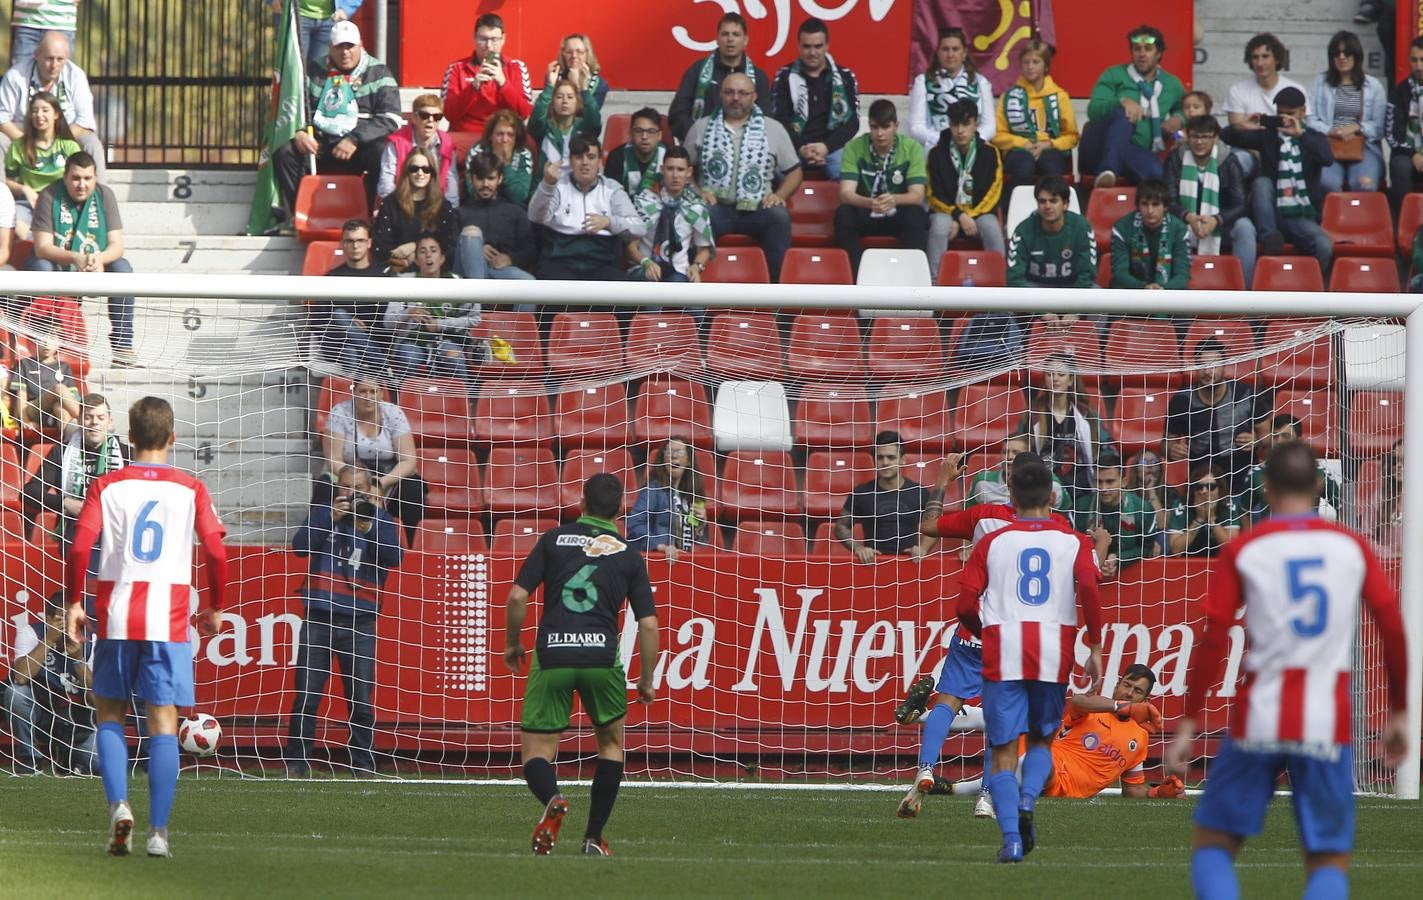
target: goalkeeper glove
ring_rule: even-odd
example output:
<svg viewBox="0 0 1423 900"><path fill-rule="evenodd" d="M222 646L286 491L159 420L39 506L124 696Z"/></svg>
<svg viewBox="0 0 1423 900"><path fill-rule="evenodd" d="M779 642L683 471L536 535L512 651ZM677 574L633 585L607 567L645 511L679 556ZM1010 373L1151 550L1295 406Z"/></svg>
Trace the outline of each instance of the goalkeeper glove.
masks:
<svg viewBox="0 0 1423 900"><path fill-rule="evenodd" d="M1155 799L1173 799L1184 795L1185 791L1184 783L1179 777L1172 775L1161 783L1149 789L1147 797Z"/></svg>
<svg viewBox="0 0 1423 900"><path fill-rule="evenodd" d="M1118 718L1124 721L1130 719L1137 722L1150 734L1155 734L1160 732L1162 728L1162 717L1159 711L1153 704L1146 702L1133 703L1124 701L1118 703L1115 711Z"/></svg>

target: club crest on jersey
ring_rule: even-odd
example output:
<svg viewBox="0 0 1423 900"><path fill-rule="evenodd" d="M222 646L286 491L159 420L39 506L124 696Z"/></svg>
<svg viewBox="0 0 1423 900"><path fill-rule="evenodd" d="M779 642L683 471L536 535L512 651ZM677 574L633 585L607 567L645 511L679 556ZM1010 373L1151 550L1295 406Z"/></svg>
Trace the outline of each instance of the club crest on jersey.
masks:
<svg viewBox="0 0 1423 900"><path fill-rule="evenodd" d="M1135 739L1131 739L1128 743L1128 748L1129 752L1135 752L1137 748L1138 744Z"/></svg>
<svg viewBox="0 0 1423 900"><path fill-rule="evenodd" d="M1082 737L1082 744L1086 750L1091 751L1096 750L1100 743L1100 737L1094 732L1089 732Z"/></svg>

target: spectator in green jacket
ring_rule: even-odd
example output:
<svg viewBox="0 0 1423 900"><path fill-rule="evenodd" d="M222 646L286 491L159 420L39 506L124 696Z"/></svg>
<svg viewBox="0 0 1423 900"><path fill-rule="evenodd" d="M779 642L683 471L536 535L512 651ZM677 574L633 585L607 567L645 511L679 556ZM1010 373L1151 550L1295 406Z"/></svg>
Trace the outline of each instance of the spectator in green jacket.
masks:
<svg viewBox="0 0 1423 900"><path fill-rule="evenodd" d="M1079 168L1085 173L1096 173L1096 187L1112 187L1120 176L1132 182L1161 177L1162 165L1158 155L1165 147L1165 136L1181 129L1183 124L1182 103L1185 91L1181 81L1160 67L1167 46L1162 31L1150 25L1140 25L1127 34L1132 62L1107 68L1099 78L1091 93L1087 112L1089 121L1083 132L1079 148Z"/></svg>
<svg viewBox="0 0 1423 900"><path fill-rule="evenodd" d="M1074 510L1074 527L1093 538L1096 545L1107 544L1108 549L1101 566L1102 576L1111 578L1122 568L1133 564L1154 553L1156 522L1155 511L1141 495L1124 487L1121 457L1114 450L1104 450L1096 461L1096 491L1084 491L1079 494Z"/></svg>
<svg viewBox="0 0 1423 900"><path fill-rule="evenodd" d="M1149 178L1139 185L1136 197L1136 212L1124 216L1113 227L1111 239L1111 288L1181 290L1186 288L1191 274L1190 248L1188 242L1188 228L1182 220L1168 214L1166 204L1168 192L1165 182Z"/></svg>
<svg viewBox="0 0 1423 900"><path fill-rule="evenodd" d="M1094 286L1097 266L1096 242L1091 226L1083 216L1068 210L1069 188L1062 176L1046 176L1035 187L1037 211L1017 226L1008 242L1007 263L1007 285L1017 287L1072 287L1089 288Z"/></svg>

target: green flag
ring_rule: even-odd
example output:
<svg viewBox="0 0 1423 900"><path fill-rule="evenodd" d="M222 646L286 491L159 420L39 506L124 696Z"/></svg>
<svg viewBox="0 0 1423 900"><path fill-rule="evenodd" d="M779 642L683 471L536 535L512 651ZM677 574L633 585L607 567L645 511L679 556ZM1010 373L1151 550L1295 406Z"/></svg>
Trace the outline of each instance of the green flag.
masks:
<svg viewBox="0 0 1423 900"><path fill-rule="evenodd" d="M258 176L249 217L248 235L266 234L279 219L274 210L281 202L277 188L272 156L278 148L291 141L305 120L305 73L300 51L297 27L297 0L286 0L283 19L276 36L277 50L273 72L271 114L264 132L258 167Z"/></svg>

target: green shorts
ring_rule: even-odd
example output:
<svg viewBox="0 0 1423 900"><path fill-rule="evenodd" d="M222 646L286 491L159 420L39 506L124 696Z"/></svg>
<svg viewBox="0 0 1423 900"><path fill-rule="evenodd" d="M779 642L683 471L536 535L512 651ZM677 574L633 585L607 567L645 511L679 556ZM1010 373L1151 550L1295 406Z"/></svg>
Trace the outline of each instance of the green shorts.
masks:
<svg viewBox="0 0 1423 900"><path fill-rule="evenodd" d="M521 719L521 730L538 733L560 733L569 727L574 691L578 694L583 708L595 726L606 726L626 716L628 705L625 672L620 664L598 668L561 668L541 669L536 654L531 654L530 668L526 684Z"/></svg>

